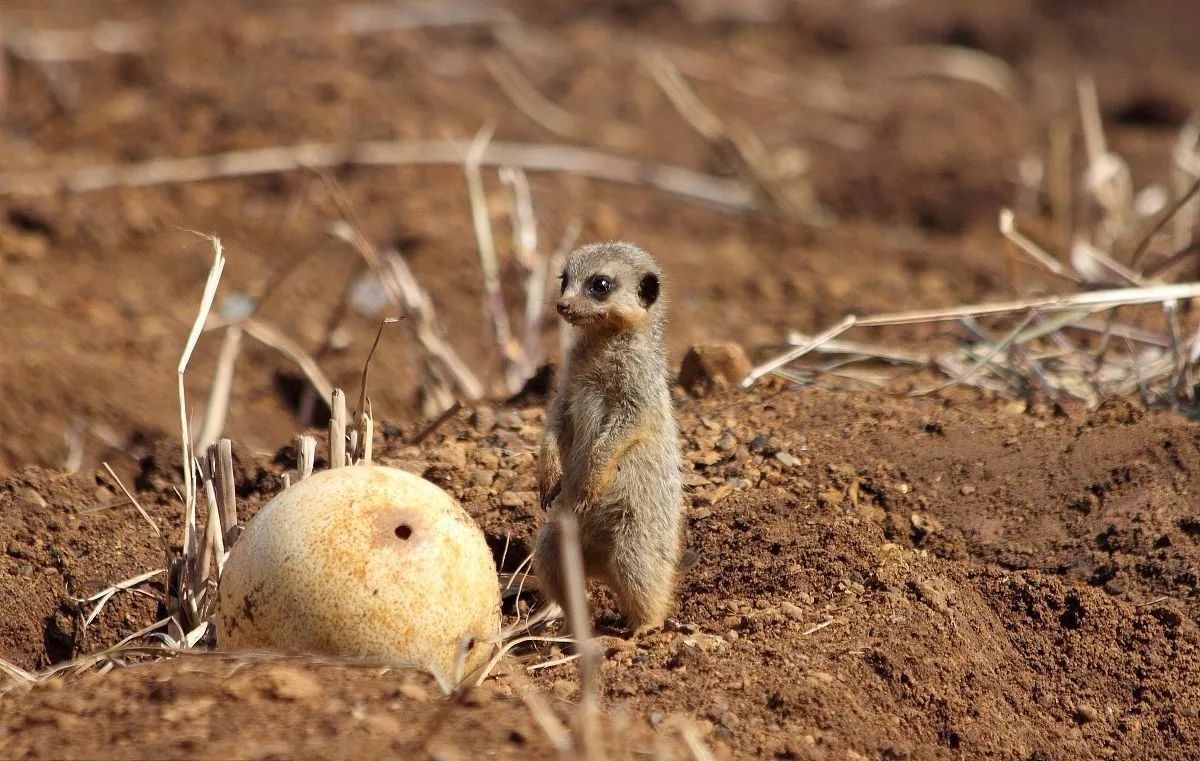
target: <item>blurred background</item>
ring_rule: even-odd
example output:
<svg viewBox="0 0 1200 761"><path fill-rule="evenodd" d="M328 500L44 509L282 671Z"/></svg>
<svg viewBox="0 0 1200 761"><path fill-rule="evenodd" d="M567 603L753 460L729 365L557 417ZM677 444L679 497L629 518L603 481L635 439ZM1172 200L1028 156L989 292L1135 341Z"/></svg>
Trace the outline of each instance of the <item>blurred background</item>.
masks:
<svg viewBox="0 0 1200 761"><path fill-rule="evenodd" d="M109 460L129 467L179 425L174 372L213 257L210 242L190 231L220 236L228 261L220 296L187 375L196 426L209 416L219 366L232 382L220 428L240 445L269 452L327 416L322 382L354 390L382 317L409 316L385 330L371 370L376 419L410 422L434 416L454 400L512 395L558 350L557 326L544 315L556 257L575 242L623 237L659 257L670 276L672 358L696 343L732 339L752 350L829 327L844 315L941 306L1039 291L1039 275L1014 268L996 222L1004 206L1049 250L1065 250L1089 208L1075 188L1090 150L1080 114L1100 114L1108 148L1129 163L1138 213L1151 218L1171 199L1181 137L1200 94L1200 6L1192 2L1024 0L966 3L950 0L570 2L308 2L3 0L0 20L0 473L25 465L77 468ZM886 335L898 345L957 340L958 326L895 327Z"/></svg>

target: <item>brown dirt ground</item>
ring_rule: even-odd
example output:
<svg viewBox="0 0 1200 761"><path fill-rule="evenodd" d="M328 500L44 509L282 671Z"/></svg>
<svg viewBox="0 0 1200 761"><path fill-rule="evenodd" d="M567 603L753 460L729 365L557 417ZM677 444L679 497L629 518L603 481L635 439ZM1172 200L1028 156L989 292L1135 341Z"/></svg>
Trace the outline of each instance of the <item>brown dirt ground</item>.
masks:
<svg viewBox="0 0 1200 761"><path fill-rule="evenodd" d="M505 44L478 27L405 31L354 38L333 29L334 3L9 1L0 23L73 28L116 17L150 24L151 50L69 65L53 90L43 72L10 59L0 115L0 170L52 168L324 140L468 137L489 121L505 141L559 140L516 110L487 75L482 54L504 48L543 93L582 118L584 142L650 160L730 175L626 52L651 39L708 72L695 88L717 112L742 118L775 150L792 145L812 151L815 190L840 221L826 230L762 215L733 215L651 191L547 174L530 178L545 242L579 218L584 239L627 236L659 255L674 284L671 350L725 338L751 346L827 326L846 314L949 304L1014 292L993 226L997 207L1013 202L1016 161L1044 150L1046 126L1071 113L1071 83L1081 70L1096 73L1113 144L1131 158L1138 182L1163 177L1171 141L1200 91L1195 4L1112 2L686 3L511 2L527 35ZM668 630L635 644L609 637L602 676L605 706L634 746L670 741L672 717L692 719L718 756L782 758L1192 758L1200 741L1199 429L1185 418L1117 399L1093 411L1041 401L1006 402L961 389L922 399L776 384L680 402L689 474L689 541L703 559L682 583L679 614ZM280 280L259 315L315 351L360 261L326 233L339 216L318 179L302 174L43 198L0 199L0 658L31 669L102 648L156 620L154 600L119 594L86 629L75 599L163 563L152 533L130 506L93 511L119 494L97 465L108 459L171 538L179 535L174 370L211 253L182 227L220 233L229 252L224 291L253 291L301 255L306 264ZM187 657L0 694L0 754L18 757L338 757L423 748L435 758L544 756L553 751L517 694L524 686L515 665L462 705L437 702L421 677L297 661L253 664ZM421 473L457 495L514 565L542 518L531 496L542 399L465 410L418 448L401 442L419 427L413 339L403 327L390 334L373 367L380 459ZM336 173L370 237L399 247L439 307L447 337L494 388L498 380L461 172L449 167ZM296 432L293 367L269 351L248 343L239 361L228 433L236 441L240 495L250 514L275 492L291 452L277 449ZM889 76L895 46L933 43L972 46L1008 61L1025 89L1016 101L967 82ZM340 322L348 344L320 359L334 383L353 390L377 320L353 314ZM560 717L577 697L573 666L532 673ZM203 400L218 342L202 341L189 374L193 400ZM954 341L954 326L908 327L876 334L899 343ZM71 428L88 430L81 470L62 473ZM817 102L831 77L849 93L834 109ZM601 625L617 624L610 602L596 595ZM760 8L772 22L721 14ZM503 239L505 208L492 212Z"/></svg>

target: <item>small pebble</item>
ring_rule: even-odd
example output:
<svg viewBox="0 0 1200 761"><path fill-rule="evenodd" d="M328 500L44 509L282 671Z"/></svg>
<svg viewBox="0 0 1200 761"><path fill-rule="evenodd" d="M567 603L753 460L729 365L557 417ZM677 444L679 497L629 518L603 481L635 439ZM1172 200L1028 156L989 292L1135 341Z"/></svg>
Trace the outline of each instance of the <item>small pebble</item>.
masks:
<svg viewBox="0 0 1200 761"><path fill-rule="evenodd" d="M1081 704L1076 708L1075 715L1076 721L1081 724L1094 722L1099 720L1100 716L1099 712L1095 707L1088 704Z"/></svg>
<svg viewBox="0 0 1200 761"><path fill-rule="evenodd" d="M803 621L805 617L804 611L798 606L788 601L782 601L779 606L780 610L787 616L792 619L798 621Z"/></svg>

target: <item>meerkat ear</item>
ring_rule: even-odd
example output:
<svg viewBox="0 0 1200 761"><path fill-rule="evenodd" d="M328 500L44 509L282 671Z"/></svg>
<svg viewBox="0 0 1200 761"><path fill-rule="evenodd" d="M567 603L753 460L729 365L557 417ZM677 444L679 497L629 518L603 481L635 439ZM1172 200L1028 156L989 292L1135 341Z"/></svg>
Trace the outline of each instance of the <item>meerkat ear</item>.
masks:
<svg viewBox="0 0 1200 761"><path fill-rule="evenodd" d="M656 302L659 296L660 288L659 278L654 273L648 273L642 277L638 287L638 296L644 308L648 308Z"/></svg>

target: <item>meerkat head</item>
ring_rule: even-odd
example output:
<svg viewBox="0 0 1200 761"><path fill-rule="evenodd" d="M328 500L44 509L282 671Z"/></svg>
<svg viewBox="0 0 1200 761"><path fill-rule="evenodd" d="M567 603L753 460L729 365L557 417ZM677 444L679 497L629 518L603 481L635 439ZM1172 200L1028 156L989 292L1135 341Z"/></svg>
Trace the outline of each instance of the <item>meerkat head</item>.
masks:
<svg viewBox="0 0 1200 761"><path fill-rule="evenodd" d="M571 324L583 328L602 327L617 330L639 327L660 311L661 270L650 255L635 245L622 242L607 242L580 247L567 256L561 276L561 291L557 306L558 313Z"/></svg>

